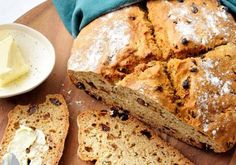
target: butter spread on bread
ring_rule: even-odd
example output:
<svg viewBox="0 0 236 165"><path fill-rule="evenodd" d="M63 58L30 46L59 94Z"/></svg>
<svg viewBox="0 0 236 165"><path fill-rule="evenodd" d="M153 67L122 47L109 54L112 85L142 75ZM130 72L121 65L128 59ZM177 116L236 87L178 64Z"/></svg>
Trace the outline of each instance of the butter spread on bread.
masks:
<svg viewBox="0 0 236 165"><path fill-rule="evenodd" d="M20 125L20 128L16 130L15 136L14 136L12 141L10 142L8 147L7 152L15 155L17 160L19 161L20 165L24 165L33 164L31 165L38 164L42 164L42 158L43 154L48 151L49 147L47 143L46 145L45 135L41 130L37 129L33 130L33 129L23 125Z"/></svg>

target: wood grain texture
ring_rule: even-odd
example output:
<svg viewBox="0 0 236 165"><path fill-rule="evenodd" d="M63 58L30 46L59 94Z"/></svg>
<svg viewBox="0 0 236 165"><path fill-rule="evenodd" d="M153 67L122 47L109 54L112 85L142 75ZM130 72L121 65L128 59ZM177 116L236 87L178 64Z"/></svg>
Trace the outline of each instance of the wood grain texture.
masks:
<svg viewBox="0 0 236 165"><path fill-rule="evenodd" d="M67 77L66 69L67 61L69 57L73 39L66 30L59 17L51 1L48 1L33 9L17 20L17 22L31 27L39 31L47 37L53 44L56 52L57 58L55 67L51 75L46 81L34 90L26 94L25 94L7 99L0 99L0 138L1 140L7 123L7 114L16 104L34 104L43 102L47 94L60 93L64 95L68 104L70 111L70 124L69 133L66 141L64 153L60 161L60 165L85 165L94 164L91 162L85 162L79 159L77 155L77 148L78 144L77 139L77 126L76 119L79 112L89 108L98 109L107 107L101 103L99 103L85 94L85 93L75 88ZM236 165L236 153L235 148L224 154L217 154L210 152L206 152L195 148L181 142L171 137L164 134L160 134L162 138L171 143L175 147L181 151L185 156L198 165Z"/></svg>

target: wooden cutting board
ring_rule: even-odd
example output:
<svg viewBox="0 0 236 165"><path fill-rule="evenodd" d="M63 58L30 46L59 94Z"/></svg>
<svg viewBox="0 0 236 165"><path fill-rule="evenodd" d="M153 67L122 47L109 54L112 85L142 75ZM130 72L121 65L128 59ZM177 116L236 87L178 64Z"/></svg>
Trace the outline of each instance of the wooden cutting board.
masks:
<svg viewBox="0 0 236 165"><path fill-rule="evenodd" d="M16 104L34 104L44 102L45 95L53 93L60 93L64 95L67 101L70 112L70 126L69 133L66 140L65 149L63 155L59 164L64 165L83 165L94 164L91 162L85 162L79 159L77 155L77 148L78 144L77 139L77 128L76 119L78 112L84 110L87 108L92 108L97 109L102 108L106 108L106 106L96 101L74 87L68 78L66 72L66 65L69 57L73 39L64 27L51 1L48 1L33 9L16 21L18 23L24 24L33 28L39 31L47 37L52 43L56 51L57 60L56 61L56 65L51 75L44 83L34 90L26 94L25 94L7 99L0 99L0 138L1 140L7 123L7 114ZM198 165L236 165L236 150L235 148L224 154L215 154L211 152L205 152L183 143L169 136L162 134L161 137L172 144L175 147L181 151L185 156Z"/></svg>

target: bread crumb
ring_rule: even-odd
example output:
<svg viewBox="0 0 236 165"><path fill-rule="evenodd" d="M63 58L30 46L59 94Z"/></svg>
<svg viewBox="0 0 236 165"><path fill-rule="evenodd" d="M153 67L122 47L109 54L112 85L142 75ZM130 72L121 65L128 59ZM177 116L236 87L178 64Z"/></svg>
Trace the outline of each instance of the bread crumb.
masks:
<svg viewBox="0 0 236 165"><path fill-rule="evenodd" d="M213 136L217 135L216 134L216 130L213 130L212 133Z"/></svg>
<svg viewBox="0 0 236 165"><path fill-rule="evenodd" d="M203 131L206 132L208 131L208 124L204 123L206 124L203 124Z"/></svg>
<svg viewBox="0 0 236 165"><path fill-rule="evenodd" d="M223 85L223 86L220 91L220 95L229 94L231 90L231 88L232 82L230 81L226 81Z"/></svg>
<svg viewBox="0 0 236 165"><path fill-rule="evenodd" d="M78 105L82 103L82 101L76 101L74 102Z"/></svg>

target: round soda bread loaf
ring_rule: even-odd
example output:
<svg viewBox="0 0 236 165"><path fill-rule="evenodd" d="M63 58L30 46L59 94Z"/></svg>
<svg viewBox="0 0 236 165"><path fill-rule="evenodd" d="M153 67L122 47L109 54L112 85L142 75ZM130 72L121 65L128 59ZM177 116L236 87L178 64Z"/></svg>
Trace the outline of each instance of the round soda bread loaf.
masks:
<svg viewBox="0 0 236 165"><path fill-rule="evenodd" d="M97 19L84 28L75 40L72 50L72 54L68 62L68 74L75 85L96 99L104 102L114 108L129 111L131 115L187 143L201 148L210 149L216 152L225 152L234 146L236 141L236 93L236 65L236 47L235 43L236 33L236 25L233 18L216 0L196 1L187 0L183 1L149 1L143 6L138 5L125 8L103 16Z"/></svg>

